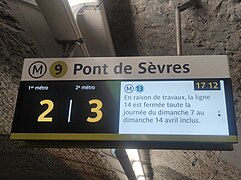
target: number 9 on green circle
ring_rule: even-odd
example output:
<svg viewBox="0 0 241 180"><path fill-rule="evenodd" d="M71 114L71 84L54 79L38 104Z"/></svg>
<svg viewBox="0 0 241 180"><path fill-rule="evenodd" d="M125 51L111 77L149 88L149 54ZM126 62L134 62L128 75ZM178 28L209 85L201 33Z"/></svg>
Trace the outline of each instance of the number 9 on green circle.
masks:
<svg viewBox="0 0 241 180"><path fill-rule="evenodd" d="M66 63L62 61L57 61L53 63L50 67L50 72L51 76L55 77L56 78L60 78L64 76L67 72L68 68Z"/></svg>

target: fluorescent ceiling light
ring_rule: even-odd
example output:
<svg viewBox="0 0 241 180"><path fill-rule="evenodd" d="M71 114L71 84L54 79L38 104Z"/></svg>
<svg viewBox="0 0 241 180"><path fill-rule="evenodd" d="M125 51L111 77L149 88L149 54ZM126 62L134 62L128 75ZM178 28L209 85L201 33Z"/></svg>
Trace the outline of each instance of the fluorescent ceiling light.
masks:
<svg viewBox="0 0 241 180"><path fill-rule="evenodd" d="M145 180L145 178L143 168L140 160L139 153L137 149L126 149L126 152L130 161L132 165L133 170L138 180Z"/></svg>
<svg viewBox="0 0 241 180"><path fill-rule="evenodd" d="M96 3L100 1L98 0L68 0L69 3L71 7L75 6L79 4L88 3Z"/></svg>
<svg viewBox="0 0 241 180"><path fill-rule="evenodd" d="M144 176L140 176L140 178L139 176L137 180L145 180L145 177Z"/></svg>
<svg viewBox="0 0 241 180"><path fill-rule="evenodd" d="M144 176L144 171L143 173L142 165L140 161L136 161L134 162L133 162L132 166L136 176L139 177L140 176Z"/></svg>
<svg viewBox="0 0 241 180"><path fill-rule="evenodd" d="M126 152L130 161L132 162L136 161L140 161L139 154L137 149L126 149Z"/></svg>

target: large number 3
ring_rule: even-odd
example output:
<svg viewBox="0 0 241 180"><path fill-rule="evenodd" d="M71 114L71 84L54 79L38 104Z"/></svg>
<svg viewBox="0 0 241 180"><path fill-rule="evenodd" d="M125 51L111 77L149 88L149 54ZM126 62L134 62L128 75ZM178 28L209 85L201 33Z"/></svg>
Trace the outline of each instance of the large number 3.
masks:
<svg viewBox="0 0 241 180"><path fill-rule="evenodd" d="M92 99L94 100L90 100L89 103L90 105L95 104L96 104L96 107L95 108L91 108L91 112L96 113L96 117L94 118L89 117L88 116L87 121L93 123L97 122L101 120L102 116L103 115L101 110L99 109L101 109L103 105L101 101L97 99Z"/></svg>

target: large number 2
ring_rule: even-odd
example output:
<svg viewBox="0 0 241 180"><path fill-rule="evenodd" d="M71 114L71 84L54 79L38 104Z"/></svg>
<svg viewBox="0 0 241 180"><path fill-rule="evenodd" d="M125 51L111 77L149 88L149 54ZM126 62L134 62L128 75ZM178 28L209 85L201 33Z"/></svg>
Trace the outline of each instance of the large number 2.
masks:
<svg viewBox="0 0 241 180"><path fill-rule="evenodd" d="M96 117L94 118L89 117L88 116L87 121L93 123L97 122L101 120L102 116L103 115L101 110L99 109L101 109L103 105L101 101L97 99L92 99L94 100L90 100L89 103L90 105L95 104L96 104L96 107L95 108L91 108L91 112L96 113Z"/></svg>
<svg viewBox="0 0 241 180"><path fill-rule="evenodd" d="M44 117L50 112L51 112L54 107L54 103L50 100L43 100L39 103L42 105L47 104L48 106L46 110L39 116L37 121L40 122L52 122L52 117Z"/></svg>

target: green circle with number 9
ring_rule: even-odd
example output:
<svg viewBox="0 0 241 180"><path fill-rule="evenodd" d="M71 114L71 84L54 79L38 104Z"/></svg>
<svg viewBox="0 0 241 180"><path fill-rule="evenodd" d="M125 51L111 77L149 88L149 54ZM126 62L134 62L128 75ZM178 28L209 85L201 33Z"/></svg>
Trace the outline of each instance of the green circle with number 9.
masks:
<svg viewBox="0 0 241 180"><path fill-rule="evenodd" d="M60 78L64 76L67 72L68 68L66 63L62 61L57 61L53 63L50 68L50 73L53 77L58 78Z"/></svg>

